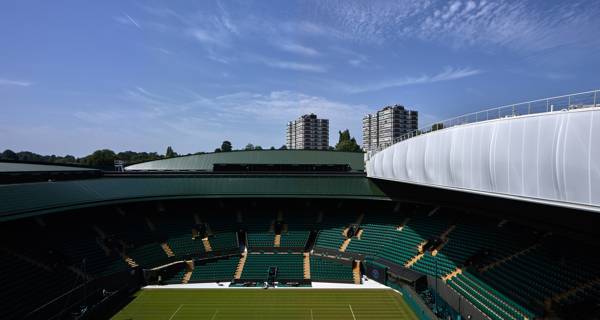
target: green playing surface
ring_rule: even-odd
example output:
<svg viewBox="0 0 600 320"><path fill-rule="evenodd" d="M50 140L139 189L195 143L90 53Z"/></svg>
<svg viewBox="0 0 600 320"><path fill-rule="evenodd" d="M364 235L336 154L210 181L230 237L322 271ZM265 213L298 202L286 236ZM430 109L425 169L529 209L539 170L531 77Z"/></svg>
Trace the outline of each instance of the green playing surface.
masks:
<svg viewBox="0 0 600 320"><path fill-rule="evenodd" d="M417 318L411 309L397 292L387 289L354 289L348 290L326 289L162 289L146 289L138 292L134 300L118 313L113 319L159 319L163 320L194 319L220 320L227 319L259 319L263 320L274 319L295 319L318 320L340 319L353 320L406 319L416 320Z"/></svg>

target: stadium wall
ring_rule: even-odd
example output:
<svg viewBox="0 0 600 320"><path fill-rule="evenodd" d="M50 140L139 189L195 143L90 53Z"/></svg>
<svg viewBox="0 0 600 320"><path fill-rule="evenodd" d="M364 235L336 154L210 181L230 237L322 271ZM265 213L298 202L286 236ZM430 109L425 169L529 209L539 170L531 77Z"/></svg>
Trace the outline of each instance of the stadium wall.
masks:
<svg viewBox="0 0 600 320"><path fill-rule="evenodd" d="M369 177L499 196L589 210L600 212L600 122L600 108L583 109L504 118L457 126L421 135L395 144L372 156L367 162L366 169Z"/></svg>

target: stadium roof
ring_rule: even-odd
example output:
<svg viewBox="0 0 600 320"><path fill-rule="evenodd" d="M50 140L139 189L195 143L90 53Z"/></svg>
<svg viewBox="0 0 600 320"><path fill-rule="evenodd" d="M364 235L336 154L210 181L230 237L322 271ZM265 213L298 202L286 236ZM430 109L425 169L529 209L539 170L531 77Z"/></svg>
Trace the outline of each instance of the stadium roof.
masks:
<svg viewBox="0 0 600 320"><path fill-rule="evenodd" d="M327 151L303 150L263 150L259 151L238 151L214 153L186 156L153 161L132 165L124 168L129 171L167 170L174 171L188 170L197 171L213 171L213 164L283 164L300 165L304 164L323 165L331 165L336 164L349 165L352 171L364 171L364 159L362 153Z"/></svg>
<svg viewBox="0 0 600 320"><path fill-rule="evenodd" d="M42 182L0 185L0 220L7 220L44 213L110 204L140 201L171 199L228 197L233 198L256 197L344 198L389 200L386 194L369 179L361 175L254 175L216 175L212 174L196 175L156 176L116 176L91 179L49 182Z"/></svg>
<svg viewBox="0 0 600 320"><path fill-rule="evenodd" d="M79 171L96 171L96 169L72 166L53 165L41 164L28 163L10 162L0 162L0 172L7 173L30 172L56 172Z"/></svg>

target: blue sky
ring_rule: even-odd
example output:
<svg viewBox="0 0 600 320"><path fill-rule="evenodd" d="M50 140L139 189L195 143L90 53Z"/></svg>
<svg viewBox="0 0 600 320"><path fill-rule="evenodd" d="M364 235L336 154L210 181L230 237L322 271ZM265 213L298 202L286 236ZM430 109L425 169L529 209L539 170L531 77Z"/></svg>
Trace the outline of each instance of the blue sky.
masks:
<svg viewBox="0 0 600 320"><path fill-rule="evenodd" d="M309 111L330 119L331 145L337 140L337 130L349 129L360 140L361 117L385 105L398 103L420 111L420 124L509 103L599 88L600 55L600 4L596 1L388 1L95 1L4 1L0 5L0 147L49 154L68 154L82 156L100 148L163 152L169 144L179 153L214 150L226 138L239 148L250 142L264 147L281 146L285 141L285 123Z"/></svg>

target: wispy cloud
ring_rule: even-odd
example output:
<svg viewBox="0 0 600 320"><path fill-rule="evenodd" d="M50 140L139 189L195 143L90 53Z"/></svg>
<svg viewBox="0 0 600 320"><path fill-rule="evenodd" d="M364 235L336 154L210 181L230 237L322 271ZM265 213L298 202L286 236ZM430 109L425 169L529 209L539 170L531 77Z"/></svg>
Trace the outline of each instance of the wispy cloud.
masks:
<svg viewBox="0 0 600 320"><path fill-rule="evenodd" d="M142 29L140 25L138 24L136 20L135 20L130 16L127 14L125 14L125 15L133 25L134 25L139 29L141 30Z"/></svg>
<svg viewBox="0 0 600 320"><path fill-rule="evenodd" d="M283 43L279 44L279 46L282 50L296 54L298 54L306 56L317 56L320 54L316 49L306 46L295 43Z"/></svg>
<svg viewBox="0 0 600 320"><path fill-rule="evenodd" d="M13 86L28 87L32 85L33 83L28 81L14 80L0 78L0 86Z"/></svg>
<svg viewBox="0 0 600 320"><path fill-rule="evenodd" d="M115 20L120 23L133 26L141 30L142 30L142 28L138 22L133 18L129 15L125 13L122 14L124 15L115 17Z"/></svg>
<svg viewBox="0 0 600 320"><path fill-rule="evenodd" d="M192 36L194 38L200 42L206 44L221 46L230 46L229 36L223 33L215 32L211 32L211 31L199 28L189 29L189 32Z"/></svg>
<svg viewBox="0 0 600 320"><path fill-rule="evenodd" d="M496 0L416 1L343 1L331 0L329 1L316 1L317 11L315 20L328 22L327 27L335 29L357 41L382 43L404 39L415 39L448 44L455 47L478 45L495 45L522 52L535 52L565 46L598 46L600 42L594 33L600 26L600 22L597 18L600 13L600 8L594 1L536 2Z"/></svg>
<svg viewBox="0 0 600 320"><path fill-rule="evenodd" d="M337 87L343 91L349 93L358 93L382 90L384 89L396 87L402 87L411 85L426 84L459 79L474 76L483 72L481 70L469 68L460 68L446 67L443 71L433 75L423 75L412 77L407 77L360 85L355 85L341 84Z"/></svg>
<svg viewBox="0 0 600 320"><path fill-rule="evenodd" d="M236 147L240 147L250 142L264 146L279 146L284 144L285 122L307 113L317 113L321 117L330 119L330 128L331 139L335 139L338 130L348 129L360 139L360 121L356 121L356 114L365 114L371 111L366 105L346 103L322 97L294 91L272 91L264 93L243 91L210 97L192 90L162 91L140 87L134 87L125 91L123 98L127 108L109 107L101 111L88 111L80 110L73 115L92 131L99 130L107 125L104 120L110 120L110 125L117 127L129 127L145 141L154 141L149 150L162 150L167 145L172 145L181 152L209 151L218 146L217 142L227 139L233 142ZM136 119L135 123L130 123L132 118Z"/></svg>
<svg viewBox="0 0 600 320"><path fill-rule="evenodd" d="M302 63L291 61L284 61L269 59L264 59L263 61L267 66L275 68L290 70L296 71L313 72L322 73L327 71L327 67L319 64Z"/></svg>

